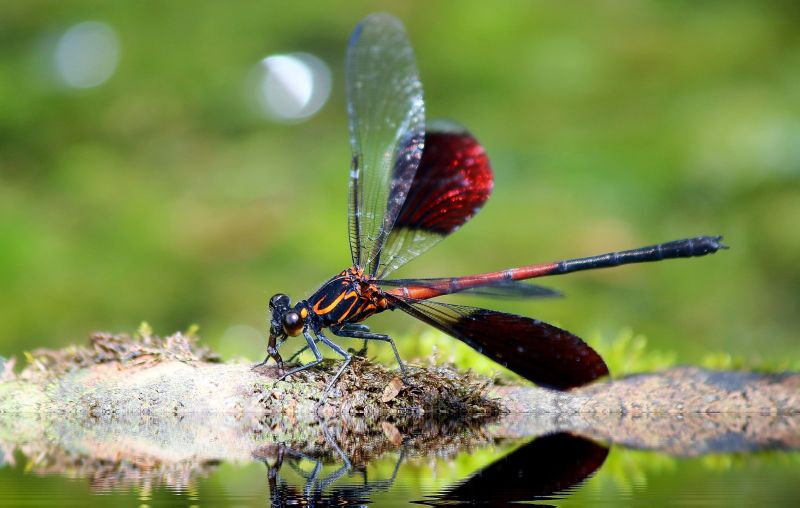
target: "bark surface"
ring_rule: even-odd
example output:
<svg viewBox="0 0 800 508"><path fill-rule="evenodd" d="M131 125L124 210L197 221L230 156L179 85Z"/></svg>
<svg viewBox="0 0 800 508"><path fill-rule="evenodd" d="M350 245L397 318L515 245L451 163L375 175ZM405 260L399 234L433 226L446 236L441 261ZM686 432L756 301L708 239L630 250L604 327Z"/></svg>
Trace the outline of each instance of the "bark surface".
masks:
<svg viewBox="0 0 800 508"><path fill-rule="evenodd" d="M164 338L147 334L132 336L99 333L92 335L88 346L74 346L60 350L36 350L29 355L27 367L15 374L13 360L0 363L0 413L66 414L95 417L126 414L165 415L218 412L239 415L284 415L313 419L319 416L344 415L374 417L403 414L473 417L515 413L654 415L663 414L709 414L724 413L774 415L800 414L800 373L765 374L750 372L712 371L694 367L680 367L661 372L635 375L562 392L526 385L496 385L493 380L445 366L409 366L410 387L401 382L395 371L356 357L329 395L321 402L325 385L339 363L329 362L279 382L280 371L272 365L253 370L249 363L221 363L213 351L197 346L193 337L177 334Z"/></svg>

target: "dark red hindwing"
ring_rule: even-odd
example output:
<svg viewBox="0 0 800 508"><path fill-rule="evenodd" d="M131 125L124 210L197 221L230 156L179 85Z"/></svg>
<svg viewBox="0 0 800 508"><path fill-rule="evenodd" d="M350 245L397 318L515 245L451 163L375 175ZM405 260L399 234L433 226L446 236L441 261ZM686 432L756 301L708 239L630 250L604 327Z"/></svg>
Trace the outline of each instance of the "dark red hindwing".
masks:
<svg viewBox="0 0 800 508"><path fill-rule="evenodd" d="M395 223L395 228L421 229L445 235L451 233L465 223L479 210L489 197L493 184L493 176L488 157L482 147L472 135L467 132L434 132L426 133L424 149L420 163L403 206Z"/></svg>
<svg viewBox="0 0 800 508"><path fill-rule="evenodd" d="M463 340L480 352L524 377L540 385L560 389L566 389L583 385L609 374L608 368L600 355L578 337L567 331L534 319L477 308L473 313L453 324L452 330Z"/></svg>
<svg viewBox="0 0 800 508"><path fill-rule="evenodd" d="M539 385L563 390L584 385L598 378L609 374L608 368L600 355L578 337L567 331L532 318L477 308L447 304L439 302L407 300L390 295L390 299L397 307L415 317L461 340L480 353Z"/></svg>

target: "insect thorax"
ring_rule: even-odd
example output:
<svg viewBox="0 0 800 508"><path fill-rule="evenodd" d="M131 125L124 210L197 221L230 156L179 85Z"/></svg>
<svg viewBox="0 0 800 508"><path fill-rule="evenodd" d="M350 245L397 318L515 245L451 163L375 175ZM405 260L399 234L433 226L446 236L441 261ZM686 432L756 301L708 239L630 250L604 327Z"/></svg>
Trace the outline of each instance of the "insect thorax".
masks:
<svg viewBox="0 0 800 508"><path fill-rule="evenodd" d="M321 287L307 300L310 308L321 319L324 326L330 326L343 323L355 323L361 321L374 314L387 309L387 300L372 278L365 275L360 268L351 267L332 278Z"/></svg>

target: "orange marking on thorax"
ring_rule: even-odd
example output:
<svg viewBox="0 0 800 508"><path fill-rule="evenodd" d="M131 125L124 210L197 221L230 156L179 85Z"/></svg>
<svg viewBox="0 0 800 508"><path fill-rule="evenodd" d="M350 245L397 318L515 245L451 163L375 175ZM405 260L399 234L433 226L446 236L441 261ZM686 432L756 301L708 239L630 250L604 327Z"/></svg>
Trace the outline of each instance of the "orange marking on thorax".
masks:
<svg viewBox="0 0 800 508"><path fill-rule="evenodd" d="M358 303L359 299L357 294L355 291L351 291L350 294L355 296L354 300L348 309L342 315L336 322L340 323L346 319L350 314L354 306ZM348 297L345 298L349 298L349 295Z"/></svg>
<svg viewBox="0 0 800 508"><path fill-rule="evenodd" d="M313 308L314 312L320 315L326 314L331 311L344 299L354 298L357 300L359 295L354 291L347 292L343 292L327 306L321 309L319 307L324 301L319 301L314 304Z"/></svg>

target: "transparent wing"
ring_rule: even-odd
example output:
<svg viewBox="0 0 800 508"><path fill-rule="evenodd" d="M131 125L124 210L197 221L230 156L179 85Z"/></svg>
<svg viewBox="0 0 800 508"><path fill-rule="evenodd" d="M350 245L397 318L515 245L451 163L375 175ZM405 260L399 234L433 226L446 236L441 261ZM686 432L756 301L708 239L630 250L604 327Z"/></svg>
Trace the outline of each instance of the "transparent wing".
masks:
<svg viewBox="0 0 800 508"><path fill-rule="evenodd" d="M493 176L488 157L480 144L465 128L452 122L437 121L427 125L422 156L402 207L382 251L377 275L381 279L425 251L459 228L475 215L489 197L493 186Z"/></svg>
<svg viewBox="0 0 800 508"><path fill-rule="evenodd" d="M352 261L373 276L376 272L383 245L401 209L417 169L424 145L424 101L413 52L401 22L388 14L374 14L363 20L354 30L349 43L346 60L348 111L352 157L349 188L349 234Z"/></svg>

